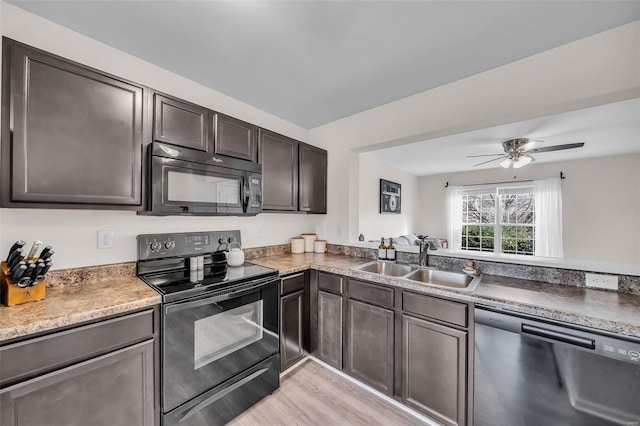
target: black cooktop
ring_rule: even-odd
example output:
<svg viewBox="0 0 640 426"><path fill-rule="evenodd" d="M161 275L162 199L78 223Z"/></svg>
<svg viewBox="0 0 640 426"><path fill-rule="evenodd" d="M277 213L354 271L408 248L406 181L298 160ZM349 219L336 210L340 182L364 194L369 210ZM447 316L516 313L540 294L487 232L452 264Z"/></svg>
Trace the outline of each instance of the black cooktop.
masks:
<svg viewBox="0 0 640 426"><path fill-rule="evenodd" d="M242 266L236 267L227 266L225 253L233 243L240 243L240 230L211 231L159 234L145 234L137 236L138 250L137 276L161 294L165 303L191 298L258 279L272 279L278 277L277 270L246 262ZM189 267L195 256L201 256L203 260L204 278L196 282L190 280Z"/></svg>
<svg viewBox="0 0 640 426"><path fill-rule="evenodd" d="M190 282L189 277L189 270L185 269L168 271L169 272L143 274L139 277L162 295L164 300L175 299L179 293L182 297L191 297L200 293L204 293L220 289L247 281L262 278L277 277L278 273L276 270L247 262L238 267L228 267L222 271L217 271L209 267L205 269L205 275L203 280L198 282Z"/></svg>

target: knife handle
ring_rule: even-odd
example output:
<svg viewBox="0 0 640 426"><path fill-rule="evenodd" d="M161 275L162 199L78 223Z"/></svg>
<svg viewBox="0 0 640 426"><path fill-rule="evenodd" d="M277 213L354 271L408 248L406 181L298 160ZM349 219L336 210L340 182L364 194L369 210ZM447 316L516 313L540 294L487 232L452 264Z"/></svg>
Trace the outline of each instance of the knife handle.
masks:
<svg viewBox="0 0 640 426"><path fill-rule="evenodd" d="M22 240L18 240L11 247L7 256L7 261L13 252L19 248L22 248L25 244L26 246L26 242Z"/></svg>
<svg viewBox="0 0 640 426"><path fill-rule="evenodd" d="M51 249L46 252L47 253L41 254L41 255L39 260L44 262L48 261L55 252Z"/></svg>
<svg viewBox="0 0 640 426"><path fill-rule="evenodd" d="M27 258L33 258L38 250L42 243L42 241L36 240L33 244L33 245L27 256Z"/></svg>
<svg viewBox="0 0 640 426"><path fill-rule="evenodd" d="M47 246L43 248L38 257L41 259L46 257L44 256L46 256L48 252L52 250L52 246Z"/></svg>

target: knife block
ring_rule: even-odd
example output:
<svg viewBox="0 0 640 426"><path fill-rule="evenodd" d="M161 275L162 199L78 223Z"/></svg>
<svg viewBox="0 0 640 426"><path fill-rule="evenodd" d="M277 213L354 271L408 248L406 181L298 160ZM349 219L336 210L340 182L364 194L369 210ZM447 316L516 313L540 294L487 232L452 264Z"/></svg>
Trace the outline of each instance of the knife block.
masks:
<svg viewBox="0 0 640 426"><path fill-rule="evenodd" d="M12 306L34 301L41 300L45 298L46 281L44 280L33 286L23 288L19 287L10 280L9 275L9 269L7 266L5 261L1 261L1 265L0 284L2 288L1 291L1 300L4 305L8 306Z"/></svg>

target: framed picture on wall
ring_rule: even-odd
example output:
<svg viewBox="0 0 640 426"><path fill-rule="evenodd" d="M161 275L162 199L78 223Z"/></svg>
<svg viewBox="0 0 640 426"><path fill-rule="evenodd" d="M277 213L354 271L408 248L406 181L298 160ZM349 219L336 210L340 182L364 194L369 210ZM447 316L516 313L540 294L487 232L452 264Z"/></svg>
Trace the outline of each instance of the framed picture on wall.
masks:
<svg viewBox="0 0 640 426"><path fill-rule="evenodd" d="M380 178L380 206L379 213L384 214L384 213L397 214L401 214L401 184L386 180Z"/></svg>

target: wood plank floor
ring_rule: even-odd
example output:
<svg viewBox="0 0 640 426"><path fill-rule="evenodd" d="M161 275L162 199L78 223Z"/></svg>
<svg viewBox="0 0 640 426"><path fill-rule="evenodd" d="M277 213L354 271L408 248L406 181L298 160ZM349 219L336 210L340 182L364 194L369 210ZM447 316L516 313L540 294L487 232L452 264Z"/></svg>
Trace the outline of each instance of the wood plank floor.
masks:
<svg viewBox="0 0 640 426"><path fill-rule="evenodd" d="M277 425L319 425L323 426L336 425L425 425L420 420L317 363L308 360L281 378L281 385L278 390L232 421L229 425L236 426Z"/></svg>

